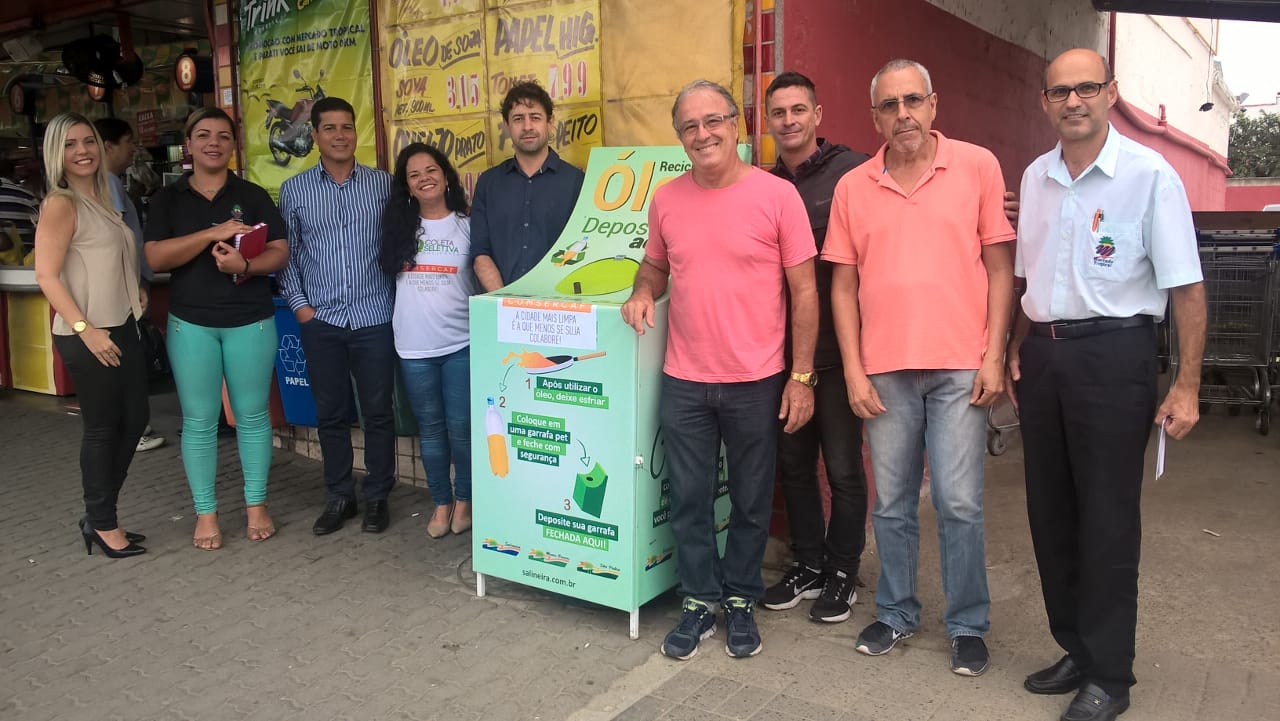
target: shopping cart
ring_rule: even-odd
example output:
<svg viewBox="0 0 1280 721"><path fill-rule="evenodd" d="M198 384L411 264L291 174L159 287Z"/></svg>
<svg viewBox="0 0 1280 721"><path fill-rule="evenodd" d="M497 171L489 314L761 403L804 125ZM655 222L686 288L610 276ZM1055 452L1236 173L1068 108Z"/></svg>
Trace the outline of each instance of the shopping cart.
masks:
<svg viewBox="0 0 1280 721"><path fill-rule="evenodd" d="M1272 247L1248 242L1251 236L1229 233L1212 235L1207 243L1202 235L1200 249L1207 308L1206 338L1202 368L1199 402L1203 412L1213 405L1225 406L1230 414L1239 413L1242 408L1255 408L1257 415L1255 427L1263 436L1269 432L1272 395L1271 369L1276 262L1270 258ZM1176 340L1171 340L1171 354L1176 354Z"/></svg>

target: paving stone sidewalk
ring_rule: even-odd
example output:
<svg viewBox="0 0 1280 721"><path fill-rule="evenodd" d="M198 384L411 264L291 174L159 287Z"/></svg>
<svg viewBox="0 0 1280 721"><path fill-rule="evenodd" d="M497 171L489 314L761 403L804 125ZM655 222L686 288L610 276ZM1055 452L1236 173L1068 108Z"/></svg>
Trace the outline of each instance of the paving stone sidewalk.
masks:
<svg viewBox="0 0 1280 721"><path fill-rule="evenodd" d="M5 721L90 720L360 719L563 719L655 652L652 644L628 641L625 615L494 580L485 599L475 597L468 535L431 541L423 530L431 505L426 490L400 485L391 495L392 526L382 535L360 533L358 519L331 536L316 538L309 529L324 500L319 462L276 451L270 480L270 508L280 534L260 544L247 541L239 469L232 439L221 441L218 494L225 547L213 553L192 548L193 513L171 422L155 424L171 441L165 447L137 455L119 505L123 527L148 535L146 556L118 560L86 555L76 524L83 511L78 471L79 418L57 412L49 402L23 403L23 394L0 394L0 436L4 443L0 490L0 718ZM643 632L651 640L675 613L676 602L668 599L647 610Z"/></svg>
<svg viewBox="0 0 1280 721"><path fill-rule="evenodd" d="M640 641L627 640L625 614L495 580L486 599L475 597L468 536L429 541L423 532L430 502L424 489L400 485L392 495L392 527L382 535L362 534L356 522L334 535L316 539L309 529L324 500L319 463L278 450L273 460L270 504L280 535L260 544L247 541L233 440L220 442L224 470L217 485L226 548L210 553L190 547L194 519L176 445L174 418L157 417L171 444L137 456L120 504L125 528L148 534L146 557L118 560L86 555L75 524L82 511L78 473L79 419L27 394L0 392L0 721L89 720L459 719L849 721L1055 719L1068 699L1034 697L1020 690L1021 676L1057 658L1045 626L1023 508L1019 448L988 462L986 514L989 577L993 597L992 670L975 680L949 673L931 508L922 506L921 592L926 616L921 632L887 657L871 659L852 652L853 638L871 619L877 557L869 550L854 616L847 624L811 624L802 605L789 612L758 611L765 642L763 655L736 661L723 653L723 630L686 664L661 657L656 648L679 612L671 593L642 608ZM1280 720L1280 442L1253 434L1249 418L1211 417L1171 453L1169 477L1147 487L1137 690L1125 721Z"/></svg>

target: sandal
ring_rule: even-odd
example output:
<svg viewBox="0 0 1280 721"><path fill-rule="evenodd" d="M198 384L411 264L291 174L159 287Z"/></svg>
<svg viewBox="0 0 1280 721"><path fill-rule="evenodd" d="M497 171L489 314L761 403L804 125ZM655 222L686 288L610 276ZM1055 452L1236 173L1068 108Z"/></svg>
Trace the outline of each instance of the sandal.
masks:
<svg viewBox="0 0 1280 721"><path fill-rule="evenodd" d="M266 525L254 525L251 520L247 526L247 536L248 540L255 542L265 541L275 535L277 531L272 520L268 515ZM248 509L257 508L262 509L264 515L266 515L266 503L254 504L246 506L246 512L248 516Z"/></svg>
<svg viewBox="0 0 1280 721"><path fill-rule="evenodd" d="M216 530L211 534L203 536L198 535L193 536L193 545L197 548L210 551L222 548L222 535L220 530ZM199 533L199 525L201 517L212 516L214 520L215 530L217 527L217 512L210 514L197 514L197 534Z"/></svg>

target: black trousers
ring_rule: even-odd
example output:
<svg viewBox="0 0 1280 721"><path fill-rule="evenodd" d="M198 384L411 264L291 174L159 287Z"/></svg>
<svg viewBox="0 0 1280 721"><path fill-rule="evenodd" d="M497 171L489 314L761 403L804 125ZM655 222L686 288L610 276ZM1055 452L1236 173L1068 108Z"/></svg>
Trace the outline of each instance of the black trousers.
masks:
<svg viewBox="0 0 1280 721"><path fill-rule="evenodd" d="M76 386L83 428L80 461L85 508L91 527L98 530L111 530L118 527L117 501L140 437L149 421L148 377L146 353L135 320L131 317L123 325L106 329L121 352L119 367L104 366L89 350L80 337L54 335L54 344L68 369Z"/></svg>
<svg viewBox="0 0 1280 721"><path fill-rule="evenodd" d="M1020 348L1021 379L1017 384L1024 449L1028 515L1050 629L1056 641L1083 668L1087 678L1110 693L1123 693L1136 682L1133 673L1141 532L1140 505L1145 453L1156 408L1156 338L1152 327L1139 327L1068 340L1029 336Z"/></svg>
<svg viewBox="0 0 1280 721"><path fill-rule="evenodd" d="M829 574L839 570L852 577L858 573L866 539L867 507L867 485L862 453L862 420L854 414L849 404L842 366L818 371L819 382L815 389L815 410L812 420L794 433L779 432L778 467L789 523L793 556L796 561ZM817 475L819 449L822 454L831 493L831 515L829 523L825 523Z"/></svg>
<svg viewBox="0 0 1280 721"><path fill-rule="evenodd" d="M353 474L354 455L351 436L351 419L356 416L352 390L353 379L364 423L364 457L367 473L363 486L365 501L385 501L395 483L395 436L393 401L396 356L391 324L387 323L356 330L334 326L314 319L301 325L300 336L306 357L312 392L317 408L318 433L323 459L323 471L328 500L345 499L356 501L356 483Z"/></svg>

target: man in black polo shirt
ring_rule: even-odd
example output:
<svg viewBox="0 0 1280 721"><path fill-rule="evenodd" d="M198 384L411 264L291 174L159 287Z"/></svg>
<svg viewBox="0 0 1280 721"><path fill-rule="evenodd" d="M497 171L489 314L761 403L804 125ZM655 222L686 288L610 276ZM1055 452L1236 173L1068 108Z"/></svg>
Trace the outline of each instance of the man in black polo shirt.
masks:
<svg viewBox="0 0 1280 721"><path fill-rule="evenodd" d="M778 432L778 469L788 517L794 563L781 580L766 590L762 605L775 611L793 608L803 599L816 599L809 611L811 620L832 623L849 619L856 596L855 585L866 540L867 488L862 452L862 423L849 404L842 362L831 314L832 263L818 260L815 269L820 308L817 345L814 352L814 417L794 433ZM868 155L816 136L824 108L817 103L814 82L799 72L781 72L765 91L767 128L780 155L772 173L793 183L804 201L819 252L825 240L834 187L845 173L869 159ZM830 490L831 508L829 523L824 520L817 470L820 449Z"/></svg>
<svg viewBox="0 0 1280 721"><path fill-rule="evenodd" d="M486 292L499 289L527 273L548 251L566 225L583 182L583 172L562 160L548 145L555 125L552 100L543 88L534 81L513 85L504 98L501 107L504 123L514 146L515 156L479 175L473 194L471 218L471 250L476 276Z"/></svg>

